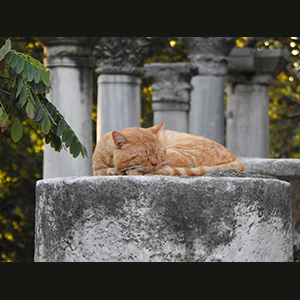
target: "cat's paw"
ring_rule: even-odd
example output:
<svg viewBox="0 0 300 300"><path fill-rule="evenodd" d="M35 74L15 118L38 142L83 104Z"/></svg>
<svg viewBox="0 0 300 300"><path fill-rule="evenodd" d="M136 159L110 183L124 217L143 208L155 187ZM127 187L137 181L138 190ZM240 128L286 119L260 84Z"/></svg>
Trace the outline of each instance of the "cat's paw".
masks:
<svg viewBox="0 0 300 300"><path fill-rule="evenodd" d="M127 175L133 175L131 176L136 175L144 175L144 173L140 171L132 169L128 170L126 172Z"/></svg>
<svg viewBox="0 0 300 300"><path fill-rule="evenodd" d="M111 176L120 175L116 172L118 171L114 168L108 168L107 171L107 175L109 176Z"/></svg>

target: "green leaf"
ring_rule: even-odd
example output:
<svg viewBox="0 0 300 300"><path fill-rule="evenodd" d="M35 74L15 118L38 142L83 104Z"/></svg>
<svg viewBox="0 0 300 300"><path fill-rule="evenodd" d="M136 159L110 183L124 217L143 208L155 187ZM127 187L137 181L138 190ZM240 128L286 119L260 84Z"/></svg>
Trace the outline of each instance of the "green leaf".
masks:
<svg viewBox="0 0 300 300"><path fill-rule="evenodd" d="M2 111L2 113L0 111L0 127L4 128L5 127L8 125L9 119L8 115ZM2 108L0 109L2 110Z"/></svg>
<svg viewBox="0 0 300 300"><path fill-rule="evenodd" d="M58 124L57 131L57 136L60 137L64 131L64 129L65 129L67 125L64 119L61 119Z"/></svg>
<svg viewBox="0 0 300 300"><path fill-rule="evenodd" d="M1 62L4 58L9 52L11 48L11 43L10 39L7 39L5 44L2 48L1 46L0 53L0 60Z"/></svg>
<svg viewBox="0 0 300 300"><path fill-rule="evenodd" d="M42 79L44 83L47 87L50 87L51 85L51 83L48 72L42 71Z"/></svg>
<svg viewBox="0 0 300 300"><path fill-rule="evenodd" d="M51 122L48 116L46 115L44 115L44 116L39 124L39 128L41 132L45 134L45 135L49 133L51 126Z"/></svg>
<svg viewBox="0 0 300 300"><path fill-rule="evenodd" d="M19 57L18 62L16 66L16 73L19 74L23 71L25 64L25 62L23 58L21 57Z"/></svg>
<svg viewBox="0 0 300 300"><path fill-rule="evenodd" d="M13 57L13 54L10 52L9 51L5 57L4 63L5 62L7 64L9 64L11 61Z"/></svg>
<svg viewBox="0 0 300 300"><path fill-rule="evenodd" d="M82 144L81 153L83 158L86 158L84 157L88 158L88 154L86 149Z"/></svg>
<svg viewBox="0 0 300 300"><path fill-rule="evenodd" d="M30 102L29 101L26 107L26 113L29 118L32 119L35 117L35 109L34 105Z"/></svg>
<svg viewBox="0 0 300 300"><path fill-rule="evenodd" d="M13 122L11 130L11 137L14 143L18 142L22 137L23 135L23 126L20 120L18 118Z"/></svg>
<svg viewBox="0 0 300 300"><path fill-rule="evenodd" d="M38 68L36 68L34 74L34 80L36 84L38 84L40 80L41 76L41 70Z"/></svg>
<svg viewBox="0 0 300 300"><path fill-rule="evenodd" d="M15 87L18 75L16 73L12 73L11 75L10 73L10 79L7 85L9 89L10 88L14 88Z"/></svg>
<svg viewBox="0 0 300 300"><path fill-rule="evenodd" d="M5 52L3 46L0 50L0 61L2 61L3 60L5 56Z"/></svg>
<svg viewBox="0 0 300 300"><path fill-rule="evenodd" d="M77 158L81 151L82 147L81 143L78 141L77 141L75 146L73 150L73 157L76 158Z"/></svg>
<svg viewBox="0 0 300 300"><path fill-rule="evenodd" d="M16 97L17 98L21 92L24 85L23 80L21 79L19 79L17 90Z"/></svg>
<svg viewBox="0 0 300 300"><path fill-rule="evenodd" d="M29 65L27 61L25 61L24 64L24 68L22 74L23 79L26 79L27 78Z"/></svg>
<svg viewBox="0 0 300 300"><path fill-rule="evenodd" d="M54 151L60 152L60 151L62 147L60 138L55 135L54 134L53 139L51 143L51 147L52 147L56 150Z"/></svg>
<svg viewBox="0 0 300 300"><path fill-rule="evenodd" d="M5 54L9 54L8 53L11 49L11 40L9 39L7 39L5 45L4 46Z"/></svg>
<svg viewBox="0 0 300 300"><path fill-rule="evenodd" d="M15 55L14 53L13 58L11 62L11 67L14 68L15 68L18 63L19 59L19 57L16 53Z"/></svg>
<svg viewBox="0 0 300 300"><path fill-rule="evenodd" d="M36 111L35 116L33 120L35 122L39 122L42 118L44 114L44 112L42 107L39 102L40 101L35 101L36 105Z"/></svg>
<svg viewBox="0 0 300 300"><path fill-rule="evenodd" d="M23 85L22 90L20 96L20 102L22 108L26 102L26 87L24 86Z"/></svg>
<svg viewBox="0 0 300 300"><path fill-rule="evenodd" d="M50 115L52 116L55 110L55 108L53 104L49 102L48 102L46 106L47 109Z"/></svg>
<svg viewBox="0 0 300 300"><path fill-rule="evenodd" d="M70 126L66 126L66 127L63 133L62 138L63 142L65 142L71 138L72 138L72 130L68 127Z"/></svg>
<svg viewBox="0 0 300 300"><path fill-rule="evenodd" d="M53 137L53 136L51 132L50 133L46 135L45 139L45 143L48 144L52 141Z"/></svg>
<svg viewBox="0 0 300 300"><path fill-rule="evenodd" d="M70 146L70 153L73 154L74 153L75 145L76 147L77 140L76 136L73 136L72 139Z"/></svg>
<svg viewBox="0 0 300 300"><path fill-rule="evenodd" d="M31 63L28 68L27 81L30 82L33 80L35 72L35 69L33 65Z"/></svg>
<svg viewBox="0 0 300 300"><path fill-rule="evenodd" d="M44 93L46 89L46 87L42 81L40 81L36 86L36 91L38 91L42 93Z"/></svg>
<svg viewBox="0 0 300 300"><path fill-rule="evenodd" d="M56 124L55 120L57 117L57 111L55 106L50 102L48 102L46 106L47 109L50 115L51 119L51 121L55 124Z"/></svg>
<svg viewBox="0 0 300 300"><path fill-rule="evenodd" d="M72 130L69 129L69 130L65 143L66 148L68 148L71 144L74 136Z"/></svg>

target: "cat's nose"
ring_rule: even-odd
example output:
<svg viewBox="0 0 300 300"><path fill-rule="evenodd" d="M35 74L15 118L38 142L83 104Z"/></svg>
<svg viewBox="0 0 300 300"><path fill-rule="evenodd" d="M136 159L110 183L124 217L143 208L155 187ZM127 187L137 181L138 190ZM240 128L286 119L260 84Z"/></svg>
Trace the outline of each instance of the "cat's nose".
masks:
<svg viewBox="0 0 300 300"><path fill-rule="evenodd" d="M159 164L156 162L151 162L151 165L155 167Z"/></svg>

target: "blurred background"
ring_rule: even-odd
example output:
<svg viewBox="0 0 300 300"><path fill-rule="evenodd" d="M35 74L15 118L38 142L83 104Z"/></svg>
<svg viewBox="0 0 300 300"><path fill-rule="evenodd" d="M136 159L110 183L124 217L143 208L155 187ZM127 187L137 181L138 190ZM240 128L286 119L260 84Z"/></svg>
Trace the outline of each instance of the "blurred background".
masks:
<svg viewBox="0 0 300 300"><path fill-rule="evenodd" d="M32 262L34 250L34 224L35 202L35 185L37 180L42 179L43 153L43 138L37 126L30 121L25 121L24 126L24 135L20 142L13 143L10 136L10 129L0 134L0 262ZM237 47L249 47L259 49L265 49L286 48L291 54L291 59L287 71L280 73L272 86L269 94L270 100L269 105L270 127L270 158L300 158L300 74L300 41L298 37L239 37L236 41ZM153 56L148 58L148 63L159 62L188 62L189 53L183 42L177 37L161 37ZM11 37L12 48L31 56L43 62L43 49L37 37ZM142 102L142 110L141 127L149 127L153 125L151 79L142 76L141 96ZM95 146L96 128L97 74L94 72L93 95L93 111L91 117L94 121L94 138L93 147ZM0 100L4 102L6 94L1 91L2 85L0 80ZM4 44L7 37L0 37L0 48Z"/></svg>

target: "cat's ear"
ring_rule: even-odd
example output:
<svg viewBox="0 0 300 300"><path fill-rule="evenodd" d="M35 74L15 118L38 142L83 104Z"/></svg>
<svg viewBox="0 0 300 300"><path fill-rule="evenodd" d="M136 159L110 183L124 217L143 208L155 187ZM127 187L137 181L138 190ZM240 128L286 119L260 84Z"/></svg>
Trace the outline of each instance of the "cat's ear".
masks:
<svg viewBox="0 0 300 300"><path fill-rule="evenodd" d="M122 134L117 131L113 131L112 133L112 137L115 145L117 149L121 149L123 145L127 142L127 140Z"/></svg>
<svg viewBox="0 0 300 300"><path fill-rule="evenodd" d="M163 122L159 124L148 129L151 130L152 134L159 135L159 134L162 130L164 125L164 122Z"/></svg>

